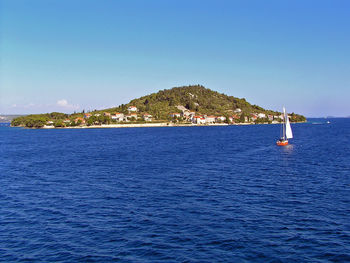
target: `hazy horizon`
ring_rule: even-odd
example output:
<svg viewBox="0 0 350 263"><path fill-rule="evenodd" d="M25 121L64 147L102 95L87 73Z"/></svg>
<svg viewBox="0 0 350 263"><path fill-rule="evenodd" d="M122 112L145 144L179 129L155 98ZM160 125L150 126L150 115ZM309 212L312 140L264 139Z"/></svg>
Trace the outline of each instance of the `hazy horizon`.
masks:
<svg viewBox="0 0 350 263"><path fill-rule="evenodd" d="M246 99L250 103L255 104L267 109L280 111L283 105L290 111L310 117L323 117L327 116L344 117L350 116L350 111L347 100L350 96L350 51L350 18L348 14L350 1L249 1L146 1L55 1L34 0L27 4L21 1L0 0L0 114L27 114L57 111L68 113L113 107L127 103L132 99L174 87L195 84L200 84L208 88L228 95Z"/></svg>

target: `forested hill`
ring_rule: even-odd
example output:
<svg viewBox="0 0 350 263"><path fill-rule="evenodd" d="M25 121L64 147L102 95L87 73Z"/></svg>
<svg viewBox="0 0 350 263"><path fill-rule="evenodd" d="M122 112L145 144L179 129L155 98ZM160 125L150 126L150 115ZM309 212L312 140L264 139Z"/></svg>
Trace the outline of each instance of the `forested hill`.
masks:
<svg viewBox="0 0 350 263"><path fill-rule="evenodd" d="M256 105L252 105L243 98L238 98L220 93L206 88L200 85L192 85L162 90L155 93L132 100L127 104L123 104L117 107L100 110L95 110L89 113L94 117L89 119L88 126L92 123L109 123L112 119L107 115L121 113L126 115L131 112L127 109L131 106L137 107L137 121L146 113L152 115L152 121L171 121L175 113L180 113L187 110L193 112L197 115L205 115L224 116L227 121L230 118L239 118L241 122L248 122L253 120L251 117L260 113L271 116L275 116L281 114L278 112L264 109ZM70 125L80 125L80 122L86 123L82 120L78 121L77 118L84 118L87 122L86 111L80 113L66 114L56 112L43 114L31 115L16 118L10 123L14 126L42 127L48 123L54 123L55 127L60 127ZM292 113L291 116L291 121L306 121L304 116ZM259 118L253 122L260 123L270 121L264 118Z"/></svg>
<svg viewBox="0 0 350 263"><path fill-rule="evenodd" d="M222 115L230 115L237 109L241 109L244 114L248 115L252 113L262 113L277 114L277 111L266 110L256 105L252 105L243 98L238 98L220 93L206 88L200 85L191 85L193 86L174 87L176 88L162 90L158 92L132 100L127 105L123 105L120 107L136 106L140 112L147 112L159 118L167 118L170 112L182 112L175 106L185 106L189 111L194 111L199 114ZM118 110L118 108L114 108L110 110Z"/></svg>
<svg viewBox="0 0 350 263"><path fill-rule="evenodd" d="M171 112L181 112L176 106L182 105L189 110L197 112L202 114L223 115L233 111L238 108L245 112L262 111L265 110L257 106L253 106L244 100L216 92L199 85L191 86L178 87L170 89L166 89L131 101L128 105L135 105L140 111L144 111L152 113L156 115L158 114L162 115Z"/></svg>

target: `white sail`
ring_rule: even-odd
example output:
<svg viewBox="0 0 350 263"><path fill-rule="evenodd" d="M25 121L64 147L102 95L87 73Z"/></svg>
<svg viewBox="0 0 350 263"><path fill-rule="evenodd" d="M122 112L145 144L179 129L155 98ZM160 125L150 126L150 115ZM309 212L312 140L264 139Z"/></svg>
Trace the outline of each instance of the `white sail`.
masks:
<svg viewBox="0 0 350 263"><path fill-rule="evenodd" d="M288 114L284 111L285 113L285 123L286 127L285 134L287 139L293 138L293 136L291 126L289 120Z"/></svg>

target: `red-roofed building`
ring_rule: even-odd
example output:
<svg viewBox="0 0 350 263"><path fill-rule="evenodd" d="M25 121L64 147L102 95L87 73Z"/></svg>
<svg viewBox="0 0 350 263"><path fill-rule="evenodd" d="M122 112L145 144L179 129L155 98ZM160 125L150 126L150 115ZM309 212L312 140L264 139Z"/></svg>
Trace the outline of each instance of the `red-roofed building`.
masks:
<svg viewBox="0 0 350 263"><path fill-rule="evenodd" d="M205 118L202 116L194 116L192 120L194 122L192 123L199 124L205 124L206 122Z"/></svg>
<svg viewBox="0 0 350 263"><path fill-rule="evenodd" d="M253 121L257 120L258 116L255 114L251 114L251 118L249 118Z"/></svg>
<svg viewBox="0 0 350 263"><path fill-rule="evenodd" d="M85 119L87 119L91 117L91 113L85 113L84 116Z"/></svg>
<svg viewBox="0 0 350 263"><path fill-rule="evenodd" d="M144 113L142 116L145 121L152 121L153 116L147 113Z"/></svg>
<svg viewBox="0 0 350 263"><path fill-rule="evenodd" d="M136 106L129 106L128 109L129 112L137 112L138 110Z"/></svg>
<svg viewBox="0 0 350 263"><path fill-rule="evenodd" d="M216 116L210 115L209 115L205 117L206 123L215 123L216 119Z"/></svg>

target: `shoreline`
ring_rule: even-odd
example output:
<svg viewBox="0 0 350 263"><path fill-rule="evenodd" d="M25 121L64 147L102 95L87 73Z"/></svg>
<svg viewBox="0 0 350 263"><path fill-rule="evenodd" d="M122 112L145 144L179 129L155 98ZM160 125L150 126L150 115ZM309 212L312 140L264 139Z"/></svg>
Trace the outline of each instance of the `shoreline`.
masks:
<svg viewBox="0 0 350 263"><path fill-rule="evenodd" d="M163 123L149 123L127 124L106 124L98 125L84 126L62 127L46 126L39 128L32 128L21 126L10 126L13 127L18 127L30 129L92 129L125 128L135 128L156 127L198 127L221 126L236 126L259 125L272 125L281 124L279 123L257 123L259 124L251 123L240 123L230 124L224 123L202 124L177 124L165 122ZM296 123L308 123L306 122L293 122Z"/></svg>
<svg viewBox="0 0 350 263"><path fill-rule="evenodd" d="M148 123L128 124L106 124L98 125L84 126L64 127L58 127L56 128L52 126L44 126L43 129L87 129L106 128L132 128L153 127L186 127L207 126L226 126L230 125L225 123L219 124L208 124L204 125L188 124L176 124L170 123L164 122L166 123Z"/></svg>

